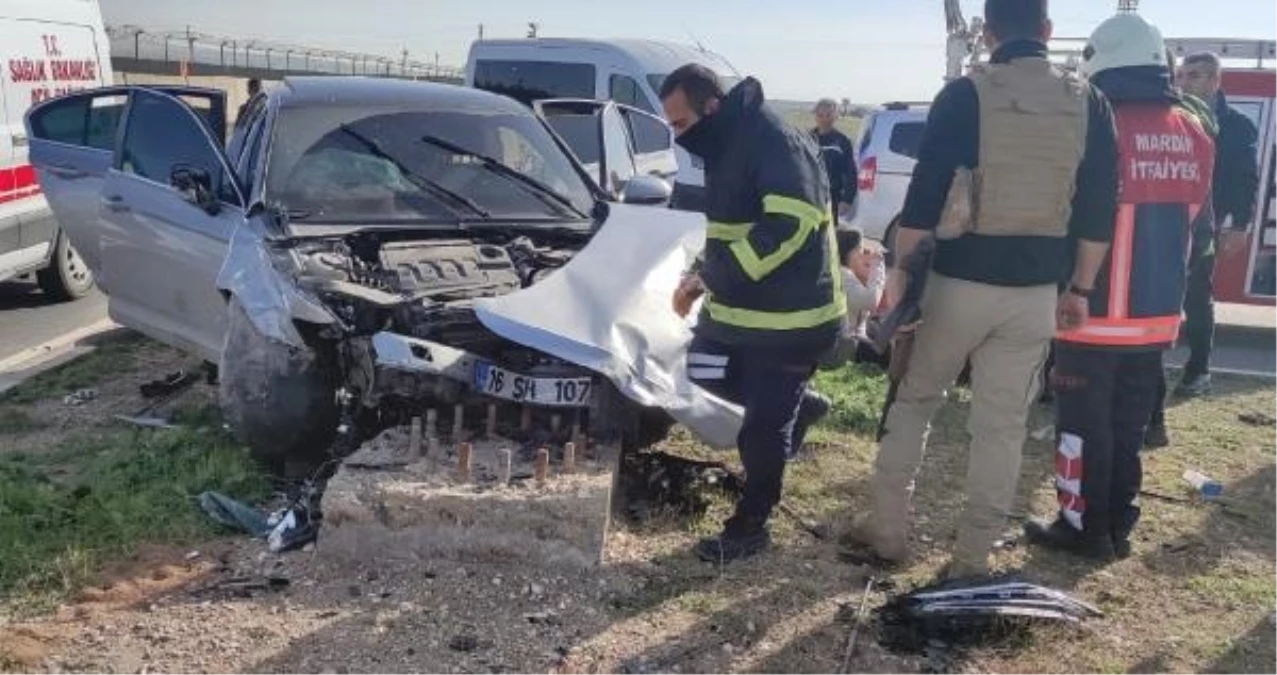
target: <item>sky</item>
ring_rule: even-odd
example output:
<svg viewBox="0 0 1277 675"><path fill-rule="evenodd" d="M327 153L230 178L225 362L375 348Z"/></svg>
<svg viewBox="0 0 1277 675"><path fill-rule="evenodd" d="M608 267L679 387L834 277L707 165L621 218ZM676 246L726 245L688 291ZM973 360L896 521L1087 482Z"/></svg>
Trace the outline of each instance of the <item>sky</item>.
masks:
<svg viewBox="0 0 1277 675"><path fill-rule="evenodd" d="M646 0L611 4L603 0L313 0L100 0L107 24L133 24L156 30L192 30L245 39L275 40L314 47L383 54L397 61L405 48L414 60L433 61L437 52L441 64L464 66L468 48L483 23L486 38L523 37L529 21L539 22L542 37L643 38L702 44L726 57L740 72L760 78L769 97L805 101L827 96L862 103L930 99L941 84L945 27L942 0ZM1277 31L1277 4L1270 0L1143 0L1139 11L1170 37L1244 37L1273 39ZM1116 0L1055 0L1051 4L1056 36L1085 37L1098 23L1115 12ZM982 12L983 0L963 0L967 19Z"/></svg>

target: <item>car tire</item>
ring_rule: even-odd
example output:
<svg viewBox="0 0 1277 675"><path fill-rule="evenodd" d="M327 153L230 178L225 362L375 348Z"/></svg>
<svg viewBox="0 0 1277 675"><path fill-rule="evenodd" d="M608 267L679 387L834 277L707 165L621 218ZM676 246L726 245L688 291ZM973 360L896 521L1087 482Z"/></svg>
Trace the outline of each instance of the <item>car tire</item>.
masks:
<svg viewBox="0 0 1277 675"><path fill-rule="evenodd" d="M54 243L52 256L49 266L37 272L37 282L42 291L56 301L68 301L84 297L94 287L94 276L84 261L70 244L64 234L59 233Z"/></svg>
<svg viewBox="0 0 1277 675"><path fill-rule="evenodd" d="M259 333L237 299L228 302L227 335L218 370L219 400L224 418L239 440L248 446L253 456L274 470L290 471L290 466L314 464L328 457L336 435L339 415L334 370L314 349L281 343Z"/></svg>

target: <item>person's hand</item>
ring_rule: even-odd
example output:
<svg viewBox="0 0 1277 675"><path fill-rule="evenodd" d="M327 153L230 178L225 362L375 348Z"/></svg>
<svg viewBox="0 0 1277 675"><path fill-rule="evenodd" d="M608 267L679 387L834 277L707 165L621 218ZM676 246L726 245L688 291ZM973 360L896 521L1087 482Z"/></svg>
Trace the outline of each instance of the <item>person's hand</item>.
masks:
<svg viewBox="0 0 1277 675"><path fill-rule="evenodd" d="M1057 328L1061 331L1068 331L1080 328L1085 324L1089 316L1089 303L1086 297L1072 292L1067 291L1059 296L1056 313Z"/></svg>
<svg viewBox="0 0 1277 675"><path fill-rule="evenodd" d="M674 292L672 302L675 313L682 317L686 317L695 301L703 295L705 290L703 283L698 275L692 274L684 277Z"/></svg>

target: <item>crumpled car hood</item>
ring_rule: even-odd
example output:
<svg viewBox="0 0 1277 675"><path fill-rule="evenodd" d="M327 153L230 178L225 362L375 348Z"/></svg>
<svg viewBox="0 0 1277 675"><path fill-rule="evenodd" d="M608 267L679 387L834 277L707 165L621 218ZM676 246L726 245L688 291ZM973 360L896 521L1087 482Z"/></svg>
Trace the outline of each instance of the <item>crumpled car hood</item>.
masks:
<svg viewBox="0 0 1277 675"><path fill-rule="evenodd" d="M683 272L704 245L705 223L703 216L689 212L613 204L608 219L588 245L565 266L531 287L502 296L477 300L474 307L479 320L496 335L601 373L629 398L642 405L663 408L709 445L719 449L733 447L742 422L743 409L701 389L687 378L685 354L692 335L692 323L675 315L670 300Z"/></svg>

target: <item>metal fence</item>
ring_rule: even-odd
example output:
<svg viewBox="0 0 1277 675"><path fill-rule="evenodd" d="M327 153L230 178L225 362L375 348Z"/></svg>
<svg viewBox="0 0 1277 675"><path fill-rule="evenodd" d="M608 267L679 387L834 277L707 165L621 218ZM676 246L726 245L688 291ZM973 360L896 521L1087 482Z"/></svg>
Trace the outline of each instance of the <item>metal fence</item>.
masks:
<svg viewBox="0 0 1277 675"><path fill-rule="evenodd" d="M454 81L464 78L464 69L439 63L437 53L431 61L412 59L406 50L399 59L380 55L337 50L265 40L256 40L223 36L191 31L160 31L132 25L114 25L107 28L113 58L131 59L136 62L173 64L177 68L198 71L212 66L224 72L232 70L290 73L335 74Z"/></svg>

